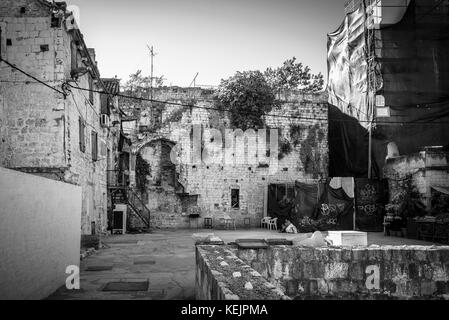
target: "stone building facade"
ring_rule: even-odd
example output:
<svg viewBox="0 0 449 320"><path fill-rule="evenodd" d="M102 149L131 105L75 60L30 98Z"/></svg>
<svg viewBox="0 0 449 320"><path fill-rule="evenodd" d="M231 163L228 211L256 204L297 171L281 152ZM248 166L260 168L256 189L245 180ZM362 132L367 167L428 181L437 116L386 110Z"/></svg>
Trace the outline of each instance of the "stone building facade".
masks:
<svg viewBox="0 0 449 320"><path fill-rule="evenodd" d="M237 228L247 224L257 226L265 213L268 184L292 184L296 181L315 183L328 177L327 104L323 96L290 93L280 97L281 105L264 118L264 122L273 132L267 130L264 137L262 131L252 133L231 129L228 113L214 110L213 91L196 88L165 87L154 89L153 97L162 103L130 105L128 112L140 107L140 113L135 122L136 131L132 138L136 164L133 184L141 193L151 211L151 226L156 227L188 227L192 222L189 217L190 213L200 213L199 226L203 223L203 217L212 217L216 223L225 214L235 219ZM271 138L279 144L277 149L270 150Z"/></svg>
<svg viewBox="0 0 449 320"><path fill-rule="evenodd" d="M86 47L83 37L72 14L68 12L65 3L53 3L42 0L3 0L0 4L1 57L13 65L61 92L57 92L4 63L0 61L0 165L6 167L82 186L82 201L81 230L84 235L106 231L107 224L107 186L106 169L117 151L117 130L110 128L102 113L118 114L118 100L103 96L103 94L71 88L70 86L106 92L106 86L100 77L95 58L95 51ZM104 82L111 82L111 78Z"/></svg>

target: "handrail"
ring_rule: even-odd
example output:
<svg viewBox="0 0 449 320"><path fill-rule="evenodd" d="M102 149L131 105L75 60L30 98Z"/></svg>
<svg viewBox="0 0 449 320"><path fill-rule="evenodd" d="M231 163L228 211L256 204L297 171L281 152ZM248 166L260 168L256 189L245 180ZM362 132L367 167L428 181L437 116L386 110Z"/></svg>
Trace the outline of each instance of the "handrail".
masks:
<svg viewBox="0 0 449 320"><path fill-rule="evenodd" d="M150 210L146 205L142 199L130 188L127 188L127 199L129 204L135 207L135 210L138 211L138 209L135 203L136 198L137 199L140 205L140 207L144 209L143 211L146 211L148 218L148 220L145 216L145 218L142 217L141 216L149 228L150 224L151 212Z"/></svg>

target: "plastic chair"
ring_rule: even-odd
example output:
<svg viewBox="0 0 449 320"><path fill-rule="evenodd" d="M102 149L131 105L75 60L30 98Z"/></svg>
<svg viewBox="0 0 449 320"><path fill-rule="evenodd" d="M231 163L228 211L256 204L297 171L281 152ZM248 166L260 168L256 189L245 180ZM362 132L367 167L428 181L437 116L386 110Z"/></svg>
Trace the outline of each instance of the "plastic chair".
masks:
<svg viewBox="0 0 449 320"><path fill-rule="evenodd" d="M270 227L269 226L269 223L271 219L271 217L263 217L261 220L261 228L267 227L266 228Z"/></svg>
<svg viewBox="0 0 449 320"><path fill-rule="evenodd" d="M269 223L268 227L269 225L269 230L277 230L277 222L278 218L273 218L271 219L270 219Z"/></svg>

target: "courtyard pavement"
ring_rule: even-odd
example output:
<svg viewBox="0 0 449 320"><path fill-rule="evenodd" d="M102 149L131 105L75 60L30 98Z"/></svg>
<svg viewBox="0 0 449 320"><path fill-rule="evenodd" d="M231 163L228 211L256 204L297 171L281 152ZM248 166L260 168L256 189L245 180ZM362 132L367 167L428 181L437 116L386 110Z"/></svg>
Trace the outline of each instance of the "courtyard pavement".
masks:
<svg viewBox="0 0 449 320"><path fill-rule="evenodd" d="M101 241L107 246L81 261L80 272L80 290L67 290L64 285L47 299L126 299L179 300L195 298L195 250L192 235L197 232L214 233L227 243L240 238L260 239L271 238L282 238L291 239L298 235L283 234L262 229L240 230L235 231L219 230L189 230L173 230L167 231L157 230L150 234L132 234L108 236ZM433 243L397 237L386 237L381 233L368 233L368 244L389 245L432 245ZM109 282L148 282L148 291L102 291Z"/></svg>

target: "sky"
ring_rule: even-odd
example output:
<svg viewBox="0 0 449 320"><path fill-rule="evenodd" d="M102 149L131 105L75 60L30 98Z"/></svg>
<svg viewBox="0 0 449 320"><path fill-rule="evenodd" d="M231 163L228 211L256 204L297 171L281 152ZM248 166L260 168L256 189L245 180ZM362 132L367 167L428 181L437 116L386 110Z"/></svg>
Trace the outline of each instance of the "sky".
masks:
<svg viewBox="0 0 449 320"><path fill-rule="evenodd" d="M150 57L147 45L154 47L154 76L164 76L166 85L189 86L197 73L196 85L218 85L221 79L225 79L233 75L236 71L259 70L279 66L287 59L294 57L310 67L313 73L322 72L326 77L327 71L326 51L327 34L337 29L344 17L344 4L347 0L67 0L68 5L73 5L79 8L79 24L87 46L95 49L101 77L112 77L116 76L124 81L137 70L142 70L144 75L150 75Z"/></svg>

